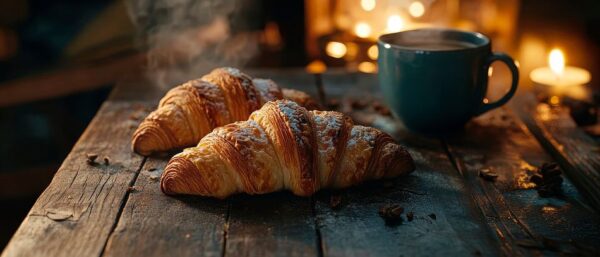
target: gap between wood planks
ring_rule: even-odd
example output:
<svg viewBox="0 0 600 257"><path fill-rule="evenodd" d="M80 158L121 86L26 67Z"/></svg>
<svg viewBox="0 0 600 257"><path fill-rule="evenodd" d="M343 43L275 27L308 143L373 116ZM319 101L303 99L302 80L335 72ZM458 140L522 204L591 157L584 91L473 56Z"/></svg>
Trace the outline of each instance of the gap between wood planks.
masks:
<svg viewBox="0 0 600 257"><path fill-rule="evenodd" d="M494 201L483 186L477 187L468 177L469 175L464 163L458 158L453 155L453 151L451 147L445 139L441 138L442 145L450 161L457 172L464 178L467 191L471 196L472 200L479 210L481 215L488 220L488 226L496 235L500 242L500 247L506 256L525 256L525 254L520 250L506 224L499 219L487 219L489 216L485 212L491 212L495 215L491 217L501 217L500 213L493 204ZM502 206L508 209L512 219L516 221L519 224L521 231L518 232L524 232L533 239L532 233L513 213L508 206Z"/></svg>
<svg viewBox="0 0 600 257"><path fill-rule="evenodd" d="M112 225L109 233L105 241L99 256L103 256L105 252L108 242L113 234L119 222L122 215L122 213L129 199L132 190L130 190L135 184L140 173L146 162L148 158L149 157L144 157L137 170L132 180L130 181L128 190L124 196L118 211L117 216L117 217Z"/></svg>
<svg viewBox="0 0 600 257"><path fill-rule="evenodd" d="M317 256L321 257L324 256L324 244L321 233L320 226L322 225L317 216L317 204L315 199L313 196L310 200L311 215L314 223L315 235L316 237L315 244ZM227 251L229 231L229 227L231 222L232 200L228 198L227 203L227 208L224 221L222 228L222 243L220 248L221 250L220 256L224 257L228 255ZM130 200L131 196L131 192L129 189L123 197L124 199L119 207L117 217L113 224L112 224L110 232L104 244L103 250L100 255L105 256L109 241L110 241L117 227L122 219L124 209ZM131 187L136 186L140 174L144 168L148 163L149 158L144 158L142 161L129 185ZM317 87L317 91L324 97L320 97L322 104L326 105L326 100L322 84L318 82L322 79L315 75L315 86ZM446 155L447 160L452 163L452 158L448 152ZM442 142L439 138L437 141ZM461 171L457 169L457 171Z"/></svg>
<svg viewBox="0 0 600 257"><path fill-rule="evenodd" d="M524 93L516 96L510 105L515 112L527 127L530 132L545 149L560 165L563 169L568 177L576 184L581 192L586 195L591 205L596 211L600 211L600 175L599 169L600 165L600 159L594 153L600 150L592 139L581 130L564 110L560 110L556 113L550 110L546 115L551 117L544 119L539 119L538 101L532 93Z"/></svg>
<svg viewBox="0 0 600 257"><path fill-rule="evenodd" d="M320 92L320 100L323 106L326 106L327 102L327 97L323 89L323 84L321 75L314 75L315 86L317 87L317 92ZM319 250L320 256L323 256L324 242L321 235L320 226L323 225L316 215L315 211L316 232L318 237L318 241L320 241ZM448 152L444 152L444 162L448 163L448 165L454 164L451 156ZM481 217L481 225L489 229L486 223L484 223L483 216L479 213L475 213L476 217ZM443 145L443 140L440 138L436 138L435 141ZM455 165L454 168L457 173L460 172ZM477 205L472 199L471 201L472 205ZM313 201L313 208L316 208L315 203ZM423 195L418 193L417 193L419 195ZM511 253L509 250L509 254ZM415 192L410 192L413 193Z"/></svg>
<svg viewBox="0 0 600 257"><path fill-rule="evenodd" d="M496 183L488 183L479 178L478 171L470 170L467 166L466 160L461 157L459 150L455 148L447 137L440 137L444 149L450 161L456 170L464 179L467 191L480 212L481 217L486 218L488 227L496 236L499 241L501 251L508 256L527 256L531 254L519 245L519 241L525 239L534 242L542 237L533 232L526 223L517 216L506 201L500 189L498 188ZM509 126L516 126L519 131L507 132L515 137L521 133L527 134L527 128L523 125L521 120L513 113L505 107L501 107L501 111L506 113L505 115L516 123ZM512 221L507 223L505 220ZM497 116L496 113L491 115Z"/></svg>
<svg viewBox="0 0 600 257"><path fill-rule="evenodd" d="M117 228L123 220L124 210L130 201L132 201L132 195L130 190L124 195L124 200L119 207L117 217L113 224L112 224L110 232L104 244L104 246L100 256L111 255L107 252L109 249L109 243L114 236ZM222 240L220 248L220 256L224 257L230 255L228 253L228 237L230 237L230 227L232 220L231 220L233 200L231 198L227 200L227 205L224 220L222 227ZM323 255L323 245L316 213L316 200L313 198L310 199L310 205L308 206L310 215L309 220L312 219L315 231L315 246L317 256L322 257ZM149 158L145 157L138 168L134 177L129 184L130 188L139 183L140 178L139 176L144 169L144 167L149 165ZM323 93L323 89L316 80L317 91Z"/></svg>
<svg viewBox="0 0 600 257"><path fill-rule="evenodd" d="M500 194L496 191L487 192L485 188L479 187L475 183L479 180L473 181L469 181L463 162L452 154L453 150L449 145L446 140L442 138L436 139L441 142L445 151L446 156L455 169L465 180L468 190L471 194L473 204L478 207L481 212L479 215L486 219L485 210L492 211L499 217L497 207L489 194ZM525 255L517 244L511 232L520 232L532 236L532 234L522 222L512 213L512 217L521 225L516 227L508 227L505 223L500 220L487 223L499 239L502 240L502 248L506 255L520 256ZM310 203L312 216L315 226L317 255L321 257L324 255L323 248L323 242L320 229L320 222L317 217L316 202L313 196ZM227 208L223 230L223 239L221 247L221 256L225 257L226 255L228 233L230 222L230 215L232 208L232 203L230 198L227 203ZM112 226L101 253L101 256L105 254L108 242L112 236L123 214L123 210L130 198L130 190L125 195L118 212L117 218ZM130 183L130 187L135 185L140 174L147 162L148 158L144 158L134 177ZM481 191L479 194L473 194L474 189ZM506 208L511 209L507 206L499 206L499 208ZM326 102L325 97L322 102ZM316 86L319 86L317 81Z"/></svg>
<svg viewBox="0 0 600 257"><path fill-rule="evenodd" d="M311 206L314 223L317 245L317 251L318 257L322 257L324 256L322 235L321 234L320 226L319 222L317 218L316 201L315 197L311 195Z"/></svg>
<svg viewBox="0 0 600 257"><path fill-rule="evenodd" d="M100 256L105 256L114 254L113 250L111 246L111 241L116 234L118 228L123 222L123 217L125 214L125 208L134 200L131 190L126 192L123 198L124 199L119 207L117 217L111 227L110 231L101 251ZM226 256L228 251L228 239L230 232L231 217L232 207L232 200L231 198L227 200L227 205L224 218L224 222L221 229L216 230L222 233L222 243L220 247L220 252L219 256ZM129 184L130 189L140 183L140 175L144 168L152 163L151 158L145 157L136 171L135 175ZM319 256L323 256L321 247L322 243L319 236L318 228L315 225L315 233L317 233L317 238L315 246ZM310 208L312 209L311 214L314 224L317 225L315 210L314 200L312 200Z"/></svg>
<svg viewBox="0 0 600 257"><path fill-rule="evenodd" d="M227 202L227 207L225 219L223 227L223 240L221 248L221 257L225 257L226 254L227 238L229 230L229 226L230 218L231 207L232 203L231 204L231 199L228 199Z"/></svg>

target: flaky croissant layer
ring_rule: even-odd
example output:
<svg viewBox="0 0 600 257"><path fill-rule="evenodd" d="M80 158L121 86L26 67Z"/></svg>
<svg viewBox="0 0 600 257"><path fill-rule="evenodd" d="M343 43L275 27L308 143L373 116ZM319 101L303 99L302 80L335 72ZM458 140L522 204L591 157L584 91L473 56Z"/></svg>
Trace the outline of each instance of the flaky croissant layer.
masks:
<svg viewBox="0 0 600 257"><path fill-rule="evenodd" d="M218 68L199 79L187 82L170 90L161 100L157 109L146 117L135 132L132 139L132 147L135 152L142 155L148 155L154 152L159 152L192 146L197 144L201 138L217 127L225 125L235 121L246 120L251 113L259 108L268 101L285 98L299 101L304 103L311 108L317 107L315 103L306 93L293 90L282 90L272 80L253 78L234 68Z"/></svg>
<svg viewBox="0 0 600 257"><path fill-rule="evenodd" d="M224 198L235 193L262 194L287 189L300 196L308 196L322 188L342 188L358 184L367 180L394 177L412 172L415 167L410 154L401 146L395 143L390 136L374 128L354 125L350 118L338 112L322 111L309 111L294 102L286 100L267 102L261 109L252 113L247 121L237 122L217 128L203 138L196 147L186 149L172 158L168 164L161 178L161 189L166 195L180 194L197 195Z"/></svg>

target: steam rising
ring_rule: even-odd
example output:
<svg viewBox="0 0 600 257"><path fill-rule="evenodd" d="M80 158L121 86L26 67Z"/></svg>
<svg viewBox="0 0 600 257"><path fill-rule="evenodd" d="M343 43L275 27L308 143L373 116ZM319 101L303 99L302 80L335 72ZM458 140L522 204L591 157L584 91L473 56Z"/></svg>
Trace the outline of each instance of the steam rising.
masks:
<svg viewBox="0 0 600 257"><path fill-rule="evenodd" d="M243 67L258 51L259 32L232 33L231 27L232 19L238 23L249 18L243 16L241 0L127 0L129 14L138 31L138 45L147 51L148 62L147 73L151 80L164 87L169 87L181 82L199 77L218 66L230 66Z"/></svg>

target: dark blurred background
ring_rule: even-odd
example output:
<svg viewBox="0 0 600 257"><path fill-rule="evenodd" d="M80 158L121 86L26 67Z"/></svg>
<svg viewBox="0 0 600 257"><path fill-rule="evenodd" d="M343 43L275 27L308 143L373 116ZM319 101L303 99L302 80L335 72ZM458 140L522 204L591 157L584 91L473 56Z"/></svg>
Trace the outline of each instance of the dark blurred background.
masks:
<svg viewBox="0 0 600 257"><path fill-rule="evenodd" d="M0 2L0 207L0 250L6 244L38 196L45 187L115 84L126 77L149 77L157 82L165 71L182 71L182 78L197 77L204 66L231 65L247 68L316 68L331 67L369 73L376 72L376 54L370 51L378 31L407 29L425 26L447 26L482 32L494 38L495 49L509 52L520 62L523 82L527 84L527 75L532 68L545 65L547 52L554 47L560 47L566 53L568 64L582 67L591 71L593 77L600 76L599 50L600 42L600 0L430 0L426 1L344 0L233 0L229 1L207 0L203 1L97 0L13 0ZM590 87L598 89L597 79L593 79ZM393 9L381 3L394 4Z"/></svg>

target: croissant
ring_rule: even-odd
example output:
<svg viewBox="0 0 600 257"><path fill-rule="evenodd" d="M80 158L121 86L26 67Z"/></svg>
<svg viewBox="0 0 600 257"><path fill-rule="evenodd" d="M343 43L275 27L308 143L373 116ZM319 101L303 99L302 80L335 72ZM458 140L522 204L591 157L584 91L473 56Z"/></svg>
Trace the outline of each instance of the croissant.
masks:
<svg viewBox="0 0 600 257"><path fill-rule="evenodd" d="M304 103L308 108L317 108L316 103L304 92L292 90L281 90L273 81L266 79L254 79L234 68L217 68L200 79L187 82L170 90L161 100L157 110L148 115L135 132L132 139L132 147L135 152L142 155L148 155L154 152L166 151L196 145L201 138L217 127L225 125L235 121L246 120L251 113L259 108L268 101L285 98Z"/></svg>
<svg viewBox="0 0 600 257"><path fill-rule="evenodd" d="M352 186L366 180L394 177L412 172L415 168L413 160L408 152L388 135L374 128L355 125L349 117L339 112L327 111L309 111L294 102L286 100L268 102L259 110L254 112L247 121L233 123L216 129L202 139L196 147L186 149L172 158L167 165L161 179L161 188L164 193L170 195L181 194L196 195L223 198L236 193L261 194L287 189L300 196L308 196L322 188L342 188Z"/></svg>

